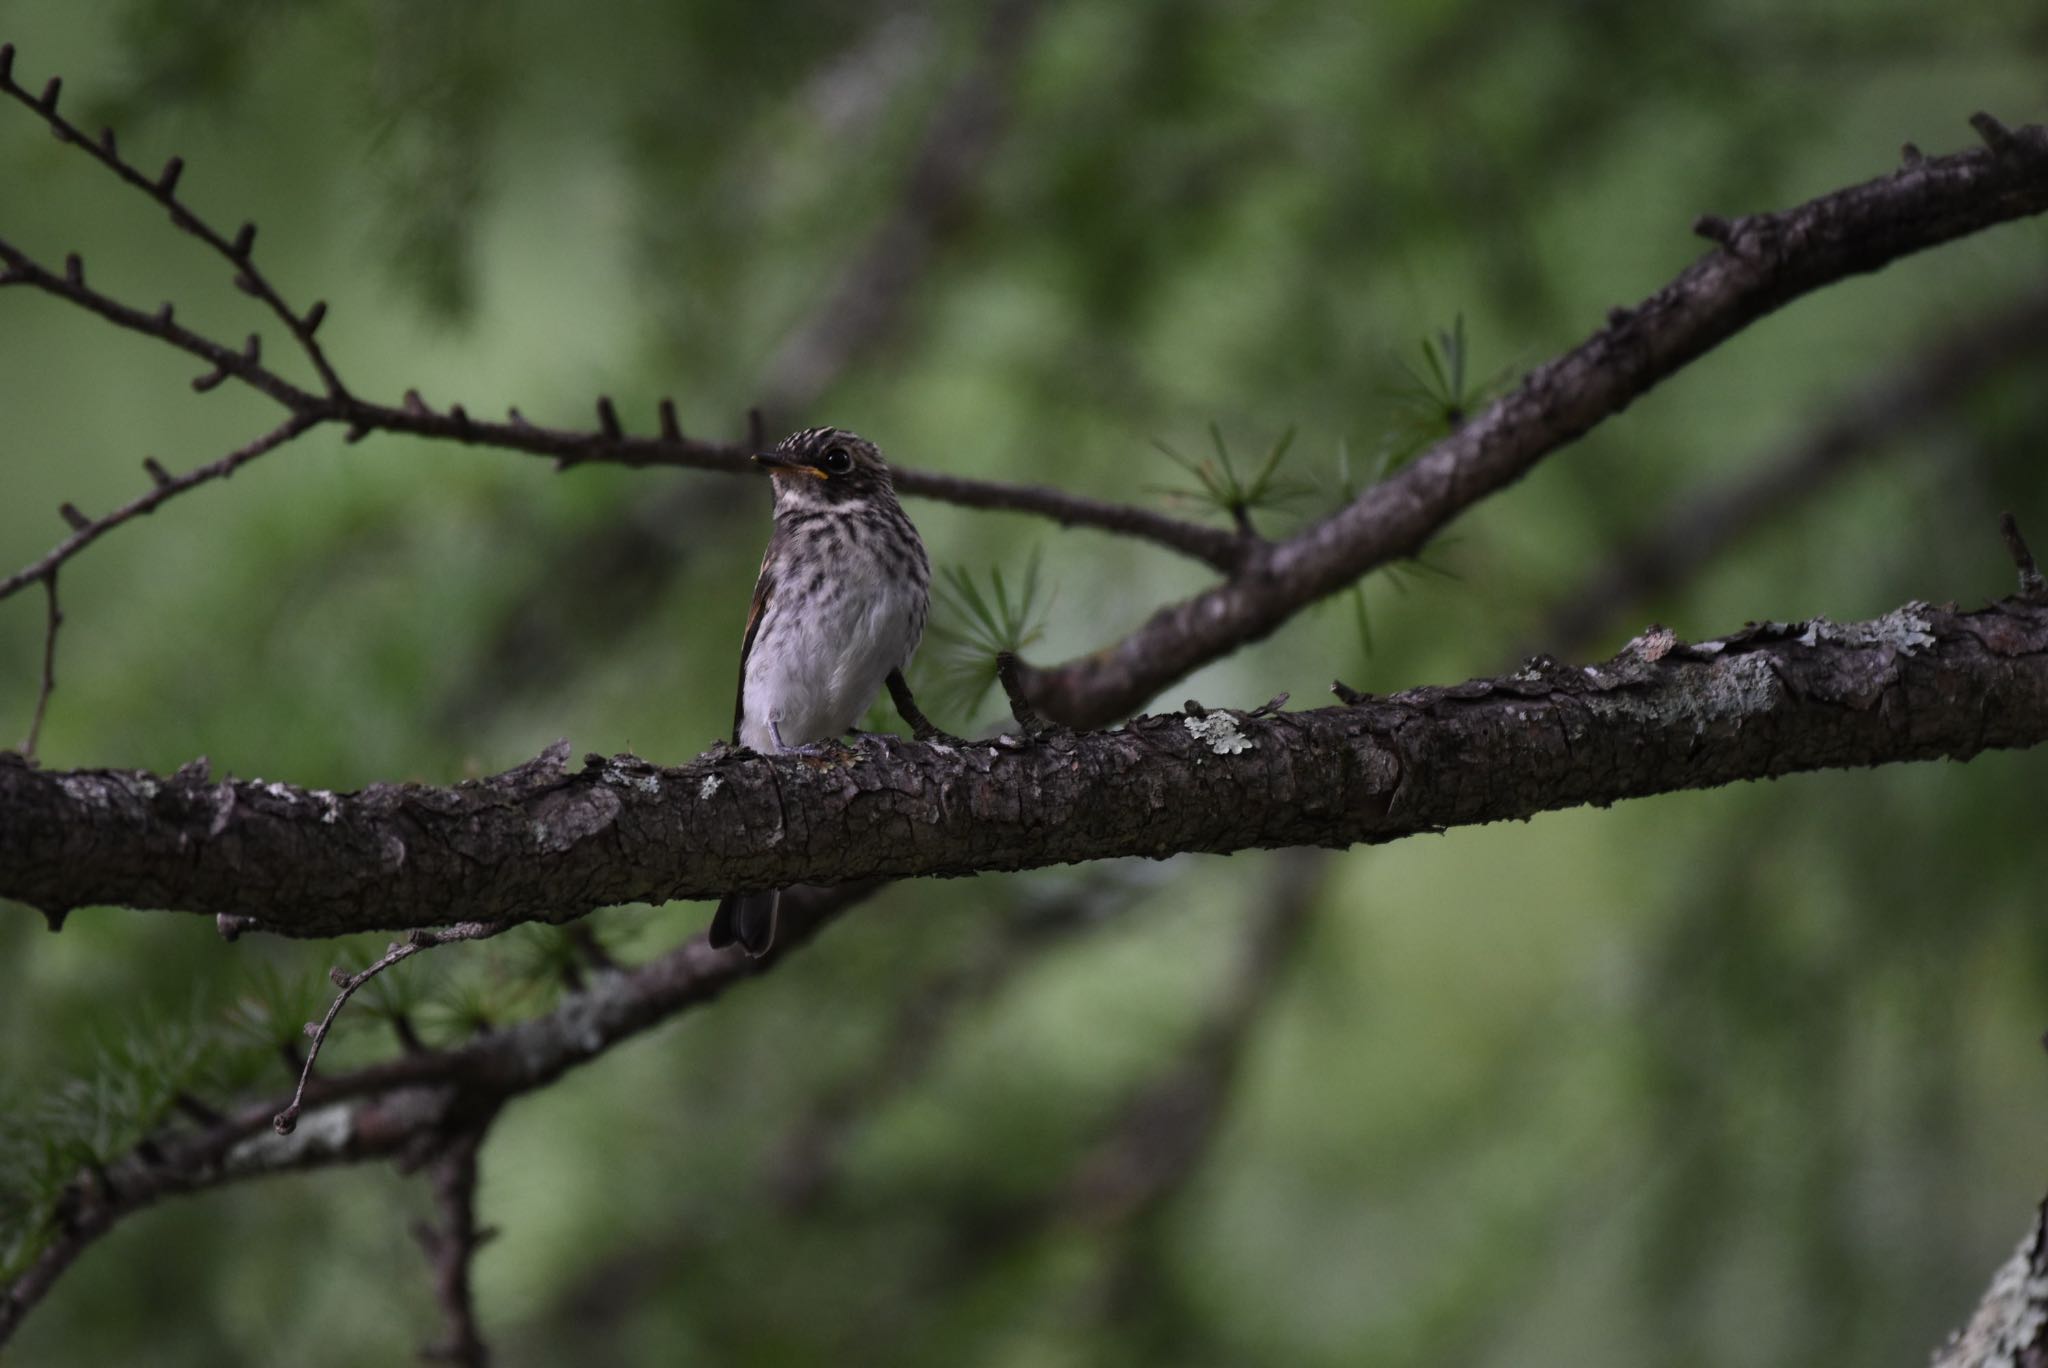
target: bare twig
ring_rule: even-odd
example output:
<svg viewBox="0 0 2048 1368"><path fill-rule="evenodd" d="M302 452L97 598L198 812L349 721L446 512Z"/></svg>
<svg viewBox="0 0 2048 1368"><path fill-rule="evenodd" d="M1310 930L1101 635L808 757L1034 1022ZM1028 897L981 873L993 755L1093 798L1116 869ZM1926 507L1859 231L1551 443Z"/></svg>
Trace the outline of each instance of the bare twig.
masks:
<svg viewBox="0 0 2048 1368"><path fill-rule="evenodd" d="M321 1050L342 1008L358 989L385 970L422 951L450 942L486 939L510 929L517 923L470 921L439 929L423 928L412 930L404 941L392 943L384 956L353 975L337 967L329 973L339 991L321 1021L305 1025L310 1042L297 1084L289 1103L272 1118L272 1126L279 1135L289 1135L295 1128L308 1082Z"/></svg>
<svg viewBox="0 0 2048 1368"><path fill-rule="evenodd" d="M33 761L47 705L55 686L55 662L58 633L63 619L58 597L57 568L52 564L41 576L46 592L47 609L41 680L30 724L20 750L24 758Z"/></svg>
<svg viewBox="0 0 2048 1368"><path fill-rule="evenodd" d="M546 428L513 414L506 423L476 419L459 403L437 412L411 390L396 407L367 402L352 395L314 337L327 312L323 301L298 316L253 262L254 225L246 224L231 237L210 225L175 194L184 164L174 157L159 176L149 177L119 155L111 135L92 142L57 112L56 101L32 95L12 79L13 46L0 47L0 87L44 120L61 140L77 145L120 178L167 210L176 226L199 238L235 266L237 287L263 302L281 320L318 370L324 389L318 393L293 383L264 364L258 337L234 348L179 324L169 303L153 313L128 306L89 285L83 263L74 253L61 270L51 270L14 245L0 238L0 285L25 285L48 292L123 327L186 351L208 367L193 383L203 393L235 378L290 410L294 420L261 440L266 450L321 424L340 424L353 440L375 431L487 446L552 458L561 469L587 463L677 467L755 475L750 456L759 444L712 442L683 436L674 421L673 406L664 404L660 436L631 437L608 399L599 402L597 431ZM1022 512L1145 539L1224 568L1235 563L1235 538L1143 508L1113 504L1046 488L925 473L907 468L896 473L904 493L977 507ZM2 599L36 576L33 567L0 583ZM168 495L160 488L137 502L147 512ZM77 542L36 564L63 559L85 543Z"/></svg>
<svg viewBox="0 0 2048 1368"><path fill-rule="evenodd" d="M2018 571L2021 597L2035 603L2048 602L2048 580L2044 578L2018 525L2015 515L2007 511L2001 514L2000 523L2002 537Z"/></svg>
<svg viewBox="0 0 2048 1368"><path fill-rule="evenodd" d="M482 1125L460 1133L430 1165L429 1174L439 1222L416 1224L413 1234L432 1265L436 1295L446 1327L443 1339L421 1352L424 1359L455 1364L465 1368L487 1368L491 1358L476 1317L471 1271L477 1252L497 1234L496 1230L477 1225L475 1208L480 1149L486 1132Z"/></svg>
<svg viewBox="0 0 2048 1368"><path fill-rule="evenodd" d="M324 302L316 302L303 316L292 310L254 262L252 252L257 227L245 222L231 241L196 215L174 193L184 167L181 159L173 157L156 178L147 177L119 155L112 129L104 130L97 141L89 139L58 112L54 81L43 96L33 96L12 79L13 44L0 45L0 93L11 95L43 119L60 140L75 144L117 176L165 208L175 226L201 240L228 261L235 270L235 286L264 303L294 337L317 372L330 397L345 402L349 395L314 336L327 311Z"/></svg>
<svg viewBox="0 0 2048 1368"><path fill-rule="evenodd" d="M36 561L0 581L0 599L4 599L29 584L42 579L53 580L57 568L110 531L135 518L150 513L166 501L194 487L232 475L241 466L285 444L315 425L318 420L298 413L260 437L211 462L173 476L152 458L144 461L154 483L149 490L103 516L74 527L73 533Z"/></svg>

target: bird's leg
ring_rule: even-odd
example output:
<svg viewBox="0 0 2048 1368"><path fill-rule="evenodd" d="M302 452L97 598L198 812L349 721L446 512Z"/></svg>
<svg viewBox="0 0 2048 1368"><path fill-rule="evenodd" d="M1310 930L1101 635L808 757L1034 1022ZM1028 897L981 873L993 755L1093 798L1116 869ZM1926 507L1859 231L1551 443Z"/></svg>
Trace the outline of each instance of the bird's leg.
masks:
<svg viewBox="0 0 2048 1368"><path fill-rule="evenodd" d="M916 740L923 742L958 746L966 743L944 731L931 722L918 707L900 668L890 671L886 681L894 705L901 716L911 727Z"/></svg>

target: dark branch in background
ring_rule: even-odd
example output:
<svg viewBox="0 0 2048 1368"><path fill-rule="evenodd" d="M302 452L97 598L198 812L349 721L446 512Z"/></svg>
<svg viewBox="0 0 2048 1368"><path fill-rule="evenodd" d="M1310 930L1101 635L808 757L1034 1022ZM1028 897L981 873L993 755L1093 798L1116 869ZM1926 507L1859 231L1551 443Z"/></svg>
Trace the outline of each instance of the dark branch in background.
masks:
<svg viewBox="0 0 2048 1368"><path fill-rule="evenodd" d="M1330 863L1319 851L1282 852L1260 903L1250 911L1239 958L1226 985L1174 1068L1141 1094L1120 1124L1077 1171L1066 1201L1069 1218L1083 1224L1118 1223L1122 1244L1100 1281L1099 1310L1110 1319L1137 1320L1160 1299L1153 1283L1163 1271L1157 1247L1163 1215L1201 1169L1226 1118L1252 1039L1286 980L1286 971L1307 933Z"/></svg>
<svg viewBox="0 0 2048 1368"><path fill-rule="evenodd" d="M1271 880L1247 915L1239 954L1220 990L1180 1052L1112 1116L1063 1180L1046 1193L988 1208L963 1210L917 1298L925 1303L971 1283L1035 1242L1064 1230L1095 1231L1109 1241L1104 1264L1096 1273L1091 1312L1117 1320L1139 1320L1157 1296L1146 1266L1162 1215L1200 1170L1221 1127L1249 1044L1285 977L1285 971L1306 930L1328 862L1316 851L1288 851L1277 858Z"/></svg>
<svg viewBox="0 0 2048 1368"><path fill-rule="evenodd" d="M486 1368L491 1359L476 1318L471 1270L477 1251L498 1233L494 1230L477 1226L475 1207L480 1151L485 1132L481 1126L458 1135L428 1169L439 1223L419 1223L413 1232L432 1266L436 1294L447 1329L442 1341L422 1351L423 1359L459 1365L463 1368Z"/></svg>
<svg viewBox="0 0 2048 1368"><path fill-rule="evenodd" d="M1954 409L1990 382L2024 367L2037 369L2048 350L2048 287L2039 287L1988 317L1975 318L1855 393L1781 452L1762 461L1731 482L1688 491L1558 601L1535 646L1564 655L1577 655L1597 644L1597 637L1625 614L1678 585L1759 526L1783 514L1899 440L1905 434Z"/></svg>
<svg viewBox="0 0 2048 1368"><path fill-rule="evenodd" d="M282 1136L294 1131L307 1085L320 1052L342 1008L359 989L382 972L421 951L452 942L487 939L512 928L509 922L464 922L442 929L416 929L403 942L394 942L382 957L354 974L337 967L329 975L339 991L321 1021L307 1023L305 1030L310 1042L291 1101L273 1117L273 1129Z"/></svg>
<svg viewBox="0 0 2048 1368"><path fill-rule="evenodd" d="M336 1077L316 1079L305 1089L308 1112L294 1135L277 1136L270 1123L283 1104L273 1097L188 1125L168 1124L134 1150L82 1173L60 1201L67 1216L35 1261L0 1293L0 1345L80 1254L125 1218L167 1197L206 1191L234 1181L387 1158L409 1168L429 1162L515 1097L545 1087L575 1067L769 969L872 890L866 885L832 890L800 889L784 894L775 948L760 960L708 948L700 935L638 968L592 975L587 988L564 999L554 1010L448 1049L409 1053Z"/></svg>
<svg viewBox="0 0 2048 1368"><path fill-rule="evenodd" d="M777 425L794 426L859 354L886 343L942 242L966 219L981 176L1007 126L1016 75L1042 7L1042 0L999 0L990 9L974 58L934 106L894 207L847 262L825 294L823 304L792 331L769 361L758 404Z"/></svg>
<svg viewBox="0 0 2048 1368"><path fill-rule="evenodd" d="M508 774L443 788L379 785L348 795L251 780L213 782L198 765L170 777L131 771L42 772L0 755L0 894L49 911L106 904L240 916L279 934L319 936L467 920L566 921L599 906L878 878L965 874L1125 856L1299 845L1340 847L1561 808L1809 770L1969 755L2048 740L2048 607L2010 599L1972 613L1914 603L1870 623L1768 623L1689 647L1667 634L1637 642L1603 667L1579 670L1541 659L1512 675L1301 713L1217 711L1142 718L1119 730L939 747L886 738L852 758L763 757L721 746L685 766L665 769L629 756L592 758L570 772L555 752Z"/></svg>
<svg viewBox="0 0 2048 1368"><path fill-rule="evenodd" d="M1163 609L1112 646L1056 667L1027 669L1023 680L1032 698L1050 717L1079 727L1121 718L1186 674L1274 631L1294 613L1377 567L1415 554L1446 523L1746 326L1805 293L1970 233L2048 210L2048 128L2028 125L1972 150L1913 162L1888 176L1822 196L1790 210L1729 221L1706 215L1697 228L1722 244L1635 308L1613 309L1605 326L1576 348L1527 374L1519 387L1392 476L1366 490L1345 509L1285 541L1258 547L1226 582Z"/></svg>
<svg viewBox="0 0 2048 1368"><path fill-rule="evenodd" d="M1278 855L1272 880L1249 910L1239 956L1224 986L1173 1068L1141 1091L1121 1121L1076 1173L1062 1205L1083 1224L1124 1222L1147 1215L1183 1186L1209 1151L1253 1033L1307 927L1328 863L1320 852L1297 850Z"/></svg>
<svg viewBox="0 0 2048 1368"><path fill-rule="evenodd" d="M924 1078L966 1011L991 1000L1042 962L1047 953L1070 942L1079 933L1121 916L1150 889L1122 873L1084 879L1052 900L1018 910L968 956L898 994L899 1004L881 1046L867 1066L837 1079L812 1101L805 1116L786 1133L770 1166L769 1179L784 1210L793 1215L806 1215L823 1204L838 1184L844 1152L860 1124Z"/></svg>

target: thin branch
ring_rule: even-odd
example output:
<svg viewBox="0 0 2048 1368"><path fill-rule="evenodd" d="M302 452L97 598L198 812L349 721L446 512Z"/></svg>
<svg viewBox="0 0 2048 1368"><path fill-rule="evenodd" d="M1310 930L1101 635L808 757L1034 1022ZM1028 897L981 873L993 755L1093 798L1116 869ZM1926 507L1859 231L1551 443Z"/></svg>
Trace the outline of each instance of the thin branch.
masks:
<svg viewBox="0 0 2048 1368"><path fill-rule="evenodd" d="M88 285L79 257L72 255L64 272L51 271L12 243L0 238L1 285L27 285L74 304L126 329L164 342L206 363L209 368L192 382L196 391L209 392L231 376L294 412L334 419L343 405L340 401L319 396L281 377L260 362L260 349L230 347L178 323L174 308L167 303L151 313L124 304Z"/></svg>
<svg viewBox="0 0 2048 1368"><path fill-rule="evenodd" d="M216 460L172 476L152 457L143 462L153 481L150 490L106 514L74 528L73 533L38 560L0 581L0 600L37 580L53 581L57 569L83 549L120 525L152 512L163 503L194 487L230 476L243 465L287 443L315 425L316 420L305 415L294 415L267 433Z"/></svg>
<svg viewBox="0 0 2048 1368"><path fill-rule="evenodd" d="M340 1076L313 1080L304 1093L312 1112L296 1135L273 1134L276 1100L256 1102L217 1119L198 1106L197 1128L158 1134L71 1187L64 1200L69 1218L27 1268L0 1295L0 1346L80 1255L121 1221L166 1197L207 1191L232 1182L375 1159L429 1158L508 1099L533 1091L674 1016L713 1001L734 985L766 972L873 890L872 884L828 890L794 889L784 895L775 949L761 959L709 948L701 935L636 969L593 976L588 990L568 997L550 1012L449 1049L408 1053Z"/></svg>
<svg viewBox="0 0 2048 1368"><path fill-rule="evenodd" d="M207 364L193 386L204 393L233 378L270 397L298 419L283 441L321 424L340 424L354 440L374 431L494 447L551 458L563 469L587 463L674 467L757 475L750 458L758 443L723 443L685 437L673 421L673 407L664 401L660 436L628 436L609 398L600 401L597 431L540 427L514 413L505 423L476 419L459 403L439 412L412 391L395 407L353 397L314 337L327 312L324 301L298 316L253 262L254 224L246 224L232 239L209 224L175 195L183 164L175 158L153 179L119 156L110 132L94 143L56 112L56 102L32 95L12 79L13 47L0 47L0 87L45 121L60 139L77 145L121 179L167 210L175 225L203 241L236 267L236 285L271 308L313 362L326 389L319 394L289 381L262 363L259 339L253 335L237 349L180 325L168 303L153 313L130 307L88 285L83 260L71 255L62 271L48 268L11 243L0 238L0 285L27 285L54 295L123 327L174 346ZM1236 563L1236 539L1150 510L1114 504L1045 488L903 470L896 472L904 493L975 507L1022 512L1145 539L1224 568ZM927 212L944 216L965 180L949 168L944 174L921 161ZM992 33L1013 34L1036 8L1030 0L1013 0L992 23ZM982 129L982 138L966 140L966 150L981 151L994 129ZM21 588L20 576L0 582L0 599Z"/></svg>
<svg viewBox="0 0 2048 1368"><path fill-rule="evenodd" d="M1117 1229L1114 1251L1097 1278L1091 1297L1103 1319L1119 1321L1172 1321L1172 1316L1147 1315L1161 1300L1162 1261L1159 1246L1163 1218L1201 1173L1241 1087L1245 1061L1260 1028L1287 981L1287 972L1313 924L1312 916L1330 866L1322 852L1292 851L1278 855L1271 879L1247 917L1237 960L1222 990L1175 1064L1141 1092L1070 1178L1056 1214L1068 1223Z"/></svg>
<svg viewBox="0 0 2048 1368"><path fill-rule="evenodd" d="M2002 538L2018 572L2020 596L2030 602L2037 603L2048 602L2048 580L2044 578L2020 529L2015 515L2008 511L2001 514L2000 523Z"/></svg>
<svg viewBox="0 0 2048 1368"><path fill-rule="evenodd" d="M1779 453L1763 460L1730 482L1686 490L1559 599L1542 629L1518 657L1543 649L1564 656L1581 654L1621 616L1684 581L1759 526L1786 513L1909 432L1952 410L1987 384L2022 367L2037 367L2048 348L2048 285L1987 316L1974 318L1841 402Z"/></svg>
<svg viewBox="0 0 2048 1368"><path fill-rule="evenodd" d="M231 241L203 220L177 197L175 190L183 169L182 159L172 158L157 177L147 177L119 155L113 130L103 130L98 141L90 140L58 112L55 81L42 96L33 96L12 79L13 44L0 45L0 93L11 95L45 121L60 140L75 144L126 183L142 192L167 211L174 225L207 244L234 268L236 286L267 305L307 355L333 400L346 401L347 392L314 335L325 315L325 303L316 303L302 316L289 307L254 261L252 253L257 227L245 222Z"/></svg>
<svg viewBox="0 0 2048 1368"><path fill-rule="evenodd" d="M41 574L46 592L46 627L40 684L30 724L20 750L24 759L33 761L47 705L55 687L55 662L58 633L63 619L58 597L57 569L54 563Z"/></svg>
<svg viewBox="0 0 2048 1368"><path fill-rule="evenodd" d="M1025 670L1024 682L1032 698L1049 717L1078 727L1120 719L1193 670L1268 635L1295 613L1382 565L1414 555L1448 522L1750 324L1806 293L1958 237L2048 210L2048 129L2037 125L2010 131L2000 150L1979 148L1919 161L1876 180L1839 190L1783 212L1751 216L1728 224L1727 239L1638 306L1612 310L1607 324L1576 348L1527 374L1518 388L1342 510L1291 538L1260 549L1225 582L1160 610L1119 642L1056 667Z"/></svg>
<svg viewBox="0 0 2048 1368"><path fill-rule="evenodd" d="M1227 709L1141 718L1113 732L1058 732L1037 743L943 747L877 737L855 758L765 757L720 746L687 765L666 769L629 756L591 757L573 773L559 751L509 774L438 789L408 783L344 795L264 781L212 781L202 772L40 771L0 754L0 895L49 910L108 904L249 916L282 935L322 936L467 919L564 921L599 906L865 879L1007 870L1132 855L1385 842L1423 831L1799 771L1973 754L2048 740L2048 606L2010 599L1972 612L1914 602L1874 622L1767 623L1691 647L1667 633L1597 667L1570 670L1548 661L1503 677L1276 716Z"/></svg>
<svg viewBox="0 0 2048 1368"><path fill-rule="evenodd" d="M1084 527L1143 540L1179 552L1226 573L1246 564L1264 543L1229 530L1183 519L1134 505L1119 504L1046 487L956 476L923 469L906 469L895 472L895 485L904 493L969 508L1026 513L1045 517L1064 527Z"/></svg>
<svg viewBox="0 0 2048 1368"><path fill-rule="evenodd" d="M320 1022L308 1022L305 1030L311 1042L299 1073L298 1081L289 1103L272 1118L272 1127L278 1135L289 1135L295 1129L308 1082L320 1052L343 1006L355 992L382 972L424 950L452 942L486 939L511 929L513 922L464 922L440 929L423 928L412 931L404 941L393 943L382 957L353 975L337 967L329 974L339 991Z"/></svg>

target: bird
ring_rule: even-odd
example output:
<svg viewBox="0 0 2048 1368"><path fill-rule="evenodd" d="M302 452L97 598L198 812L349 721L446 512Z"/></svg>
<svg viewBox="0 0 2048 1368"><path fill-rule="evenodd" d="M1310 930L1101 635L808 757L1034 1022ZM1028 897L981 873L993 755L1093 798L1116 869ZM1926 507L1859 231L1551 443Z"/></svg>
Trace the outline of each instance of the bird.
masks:
<svg viewBox="0 0 2048 1368"><path fill-rule="evenodd" d="M733 732L733 743L762 754L822 754L866 712L884 686L920 741L944 737L918 709L902 673L922 640L929 612L930 564L922 540L897 500L889 468L876 444L844 428L814 427L793 433L752 460L771 473L773 527L756 582L742 644ZM751 956L763 955L774 943L780 891L727 895L717 906L707 937L714 949L737 943Z"/></svg>

